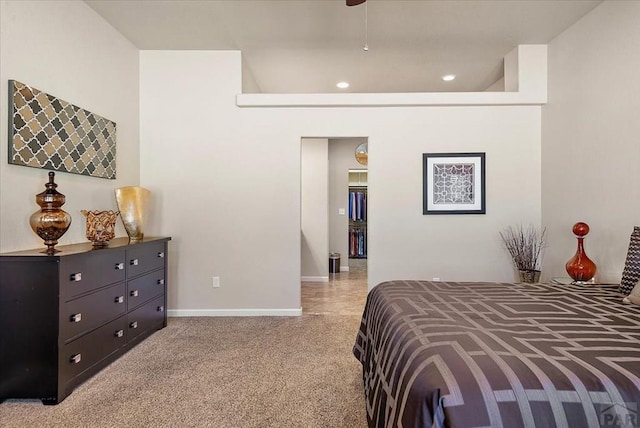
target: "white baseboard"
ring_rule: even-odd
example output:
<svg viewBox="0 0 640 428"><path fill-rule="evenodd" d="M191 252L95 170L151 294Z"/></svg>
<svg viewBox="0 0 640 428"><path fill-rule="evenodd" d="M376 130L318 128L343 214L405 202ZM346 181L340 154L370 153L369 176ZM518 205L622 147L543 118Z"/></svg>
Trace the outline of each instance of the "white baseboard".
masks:
<svg viewBox="0 0 640 428"><path fill-rule="evenodd" d="M297 309L170 309L166 312L168 317L242 317L265 316L302 316L302 308Z"/></svg>
<svg viewBox="0 0 640 428"><path fill-rule="evenodd" d="M340 271L343 272L348 272L350 270L349 267L350 266L340 266Z"/></svg>
<svg viewBox="0 0 640 428"><path fill-rule="evenodd" d="M329 277L327 276L302 276L301 279L301 281L308 282L327 282L329 281Z"/></svg>

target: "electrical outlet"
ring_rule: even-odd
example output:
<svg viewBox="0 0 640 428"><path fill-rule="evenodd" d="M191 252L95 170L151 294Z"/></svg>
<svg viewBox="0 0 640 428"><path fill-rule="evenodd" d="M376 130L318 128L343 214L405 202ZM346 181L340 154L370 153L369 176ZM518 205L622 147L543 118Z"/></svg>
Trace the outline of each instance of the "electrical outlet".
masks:
<svg viewBox="0 0 640 428"><path fill-rule="evenodd" d="M212 277L212 287L215 288L219 288L220 286L220 277L216 276Z"/></svg>
<svg viewBox="0 0 640 428"><path fill-rule="evenodd" d="M440 281L440 277L434 277L433 276L432 281Z"/></svg>

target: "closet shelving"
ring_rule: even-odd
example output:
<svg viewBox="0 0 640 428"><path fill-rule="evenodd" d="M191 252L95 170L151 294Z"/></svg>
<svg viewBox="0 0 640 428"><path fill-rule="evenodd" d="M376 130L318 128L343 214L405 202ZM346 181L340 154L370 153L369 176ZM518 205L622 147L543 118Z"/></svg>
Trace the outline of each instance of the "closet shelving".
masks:
<svg viewBox="0 0 640 428"><path fill-rule="evenodd" d="M367 258L367 187L366 186L349 186L349 234L348 236L349 258Z"/></svg>

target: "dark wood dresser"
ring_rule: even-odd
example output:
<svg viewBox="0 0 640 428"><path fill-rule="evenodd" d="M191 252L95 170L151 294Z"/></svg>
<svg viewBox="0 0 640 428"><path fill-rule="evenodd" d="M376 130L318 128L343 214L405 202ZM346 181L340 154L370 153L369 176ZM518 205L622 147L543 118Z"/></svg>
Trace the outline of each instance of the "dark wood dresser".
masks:
<svg viewBox="0 0 640 428"><path fill-rule="evenodd" d="M115 238L106 248L94 249L90 242L56 247L60 251L53 255L43 254L41 249L0 254L0 402L10 398L38 398L45 404L57 404L70 394L75 387L93 375L154 332L166 326L167 255L168 237L144 238L144 242L130 243L128 238Z"/></svg>

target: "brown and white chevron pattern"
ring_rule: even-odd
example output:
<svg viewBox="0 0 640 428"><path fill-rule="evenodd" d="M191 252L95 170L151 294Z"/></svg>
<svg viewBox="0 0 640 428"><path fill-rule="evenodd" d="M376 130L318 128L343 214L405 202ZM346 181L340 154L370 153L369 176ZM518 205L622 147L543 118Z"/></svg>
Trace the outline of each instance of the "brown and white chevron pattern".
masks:
<svg viewBox="0 0 640 428"><path fill-rule="evenodd" d="M633 412L640 398L640 307L623 304L615 286L589 288L576 285L423 282L417 281L396 281L380 284L370 292L353 353L362 363L369 427L485 426L490 427L603 427L606 412L615 411L614 416L627 420L636 417Z"/></svg>

